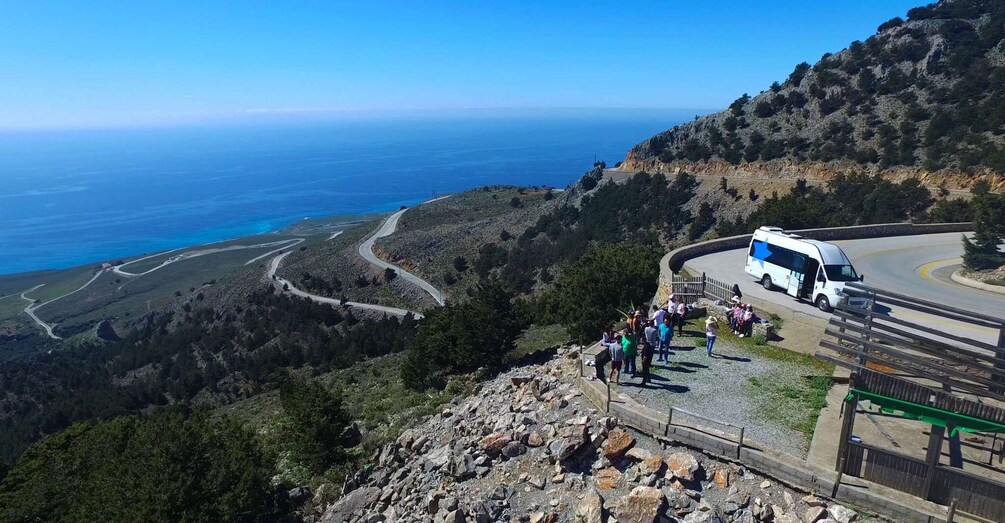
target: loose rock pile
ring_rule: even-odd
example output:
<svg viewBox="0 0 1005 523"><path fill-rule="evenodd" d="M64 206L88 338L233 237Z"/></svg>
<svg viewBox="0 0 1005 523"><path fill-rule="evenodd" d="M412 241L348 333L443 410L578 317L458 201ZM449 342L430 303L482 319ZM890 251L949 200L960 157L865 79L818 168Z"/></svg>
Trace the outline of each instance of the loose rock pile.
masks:
<svg viewBox="0 0 1005 523"><path fill-rule="evenodd" d="M373 469L361 484L312 520L328 523L386 522L483 523L499 521L546 523L573 521L585 523L678 521L689 523L715 523L772 521L780 523L855 522L856 512L812 496L803 496L745 470L743 466L720 462L686 448L665 448L618 425L618 420L598 413L573 384L579 373L567 358L558 357L544 364L519 368L485 383L478 394L446 407L421 425L408 430L380 451Z"/></svg>

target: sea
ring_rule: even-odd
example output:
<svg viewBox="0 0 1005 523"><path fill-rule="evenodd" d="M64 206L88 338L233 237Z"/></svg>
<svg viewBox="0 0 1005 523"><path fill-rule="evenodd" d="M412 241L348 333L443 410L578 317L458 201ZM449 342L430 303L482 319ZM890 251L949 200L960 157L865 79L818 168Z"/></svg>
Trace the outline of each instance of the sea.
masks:
<svg viewBox="0 0 1005 523"><path fill-rule="evenodd" d="M0 133L0 274L61 268L279 230L298 220L336 215L390 211L437 196L491 184L565 187L574 182L599 159L613 167L633 144L694 116L694 111L597 111L457 117L421 117L307 121L251 122L131 129L15 132Z"/></svg>

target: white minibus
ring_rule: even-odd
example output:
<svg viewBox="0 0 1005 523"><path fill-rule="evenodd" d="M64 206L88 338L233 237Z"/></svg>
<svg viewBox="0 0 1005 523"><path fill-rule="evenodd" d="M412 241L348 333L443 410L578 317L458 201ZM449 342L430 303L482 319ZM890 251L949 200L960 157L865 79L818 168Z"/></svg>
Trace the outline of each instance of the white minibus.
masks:
<svg viewBox="0 0 1005 523"><path fill-rule="evenodd" d="M868 308L868 300L863 298L849 298L843 291L844 283L862 280L843 251L838 246L822 241L807 239L777 227L762 226L753 233L746 260L745 272L755 278L768 290L779 288L798 299L809 300L824 312L830 312L836 304L846 299L852 307Z"/></svg>

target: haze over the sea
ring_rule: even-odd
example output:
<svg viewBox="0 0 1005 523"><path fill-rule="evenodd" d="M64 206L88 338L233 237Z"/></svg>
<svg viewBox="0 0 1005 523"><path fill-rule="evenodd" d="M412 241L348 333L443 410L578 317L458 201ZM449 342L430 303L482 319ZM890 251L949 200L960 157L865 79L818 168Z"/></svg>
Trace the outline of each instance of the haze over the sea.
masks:
<svg viewBox="0 0 1005 523"><path fill-rule="evenodd" d="M0 134L0 274L64 267L246 235L274 231L305 217L385 211L420 202L432 196L490 184L567 186L591 167L595 157L613 166L634 143L695 115L695 111L640 111L612 110L544 112L506 117L499 114L458 117L421 116L345 121L321 121L119 130L55 131Z"/></svg>

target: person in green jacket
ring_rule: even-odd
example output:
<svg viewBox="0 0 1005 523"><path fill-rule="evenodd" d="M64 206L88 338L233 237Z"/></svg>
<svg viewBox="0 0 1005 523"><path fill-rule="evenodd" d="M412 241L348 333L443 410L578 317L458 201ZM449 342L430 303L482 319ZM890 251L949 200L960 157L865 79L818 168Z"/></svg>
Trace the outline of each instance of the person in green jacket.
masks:
<svg viewBox="0 0 1005 523"><path fill-rule="evenodd" d="M637 342L633 332L628 327L623 331L622 338L622 347L625 359L624 370L625 373L631 373L632 377L636 378L636 364Z"/></svg>

